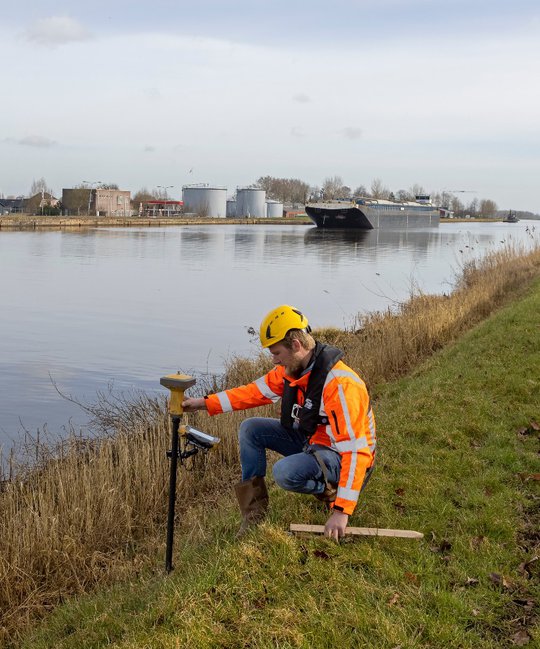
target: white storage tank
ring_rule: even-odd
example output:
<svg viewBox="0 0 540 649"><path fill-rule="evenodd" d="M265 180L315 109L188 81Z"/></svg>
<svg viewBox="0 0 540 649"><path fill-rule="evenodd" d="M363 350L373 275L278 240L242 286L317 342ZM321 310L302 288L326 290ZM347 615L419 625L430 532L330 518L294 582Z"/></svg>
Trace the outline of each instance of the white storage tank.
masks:
<svg viewBox="0 0 540 649"><path fill-rule="evenodd" d="M227 187L211 186L207 184L199 184L197 185L186 185L182 187L182 196L184 204L184 213L192 213L202 216L214 218L226 218L226 207Z"/></svg>
<svg viewBox="0 0 540 649"><path fill-rule="evenodd" d="M265 200L266 194L265 190L254 188L237 188L236 211L236 215L239 217L250 217L259 218L265 216Z"/></svg>
<svg viewBox="0 0 540 649"><path fill-rule="evenodd" d="M273 200L266 200L266 216L269 218L283 218L283 203Z"/></svg>
<svg viewBox="0 0 540 649"><path fill-rule="evenodd" d="M226 216L232 218L236 217L237 213L237 204L235 199L228 199L226 202Z"/></svg>

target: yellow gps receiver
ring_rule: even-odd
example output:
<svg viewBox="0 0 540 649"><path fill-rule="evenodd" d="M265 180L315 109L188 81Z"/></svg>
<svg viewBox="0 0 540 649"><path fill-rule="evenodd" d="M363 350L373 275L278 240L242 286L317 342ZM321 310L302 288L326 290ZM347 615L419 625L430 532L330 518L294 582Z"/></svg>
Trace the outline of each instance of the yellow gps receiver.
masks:
<svg viewBox="0 0 540 649"><path fill-rule="evenodd" d="M164 376L160 380L160 384L169 389L171 393L169 403L169 414L172 416L182 415L183 411L182 404L184 400L184 391L196 384L196 379L191 376L185 374L177 373Z"/></svg>

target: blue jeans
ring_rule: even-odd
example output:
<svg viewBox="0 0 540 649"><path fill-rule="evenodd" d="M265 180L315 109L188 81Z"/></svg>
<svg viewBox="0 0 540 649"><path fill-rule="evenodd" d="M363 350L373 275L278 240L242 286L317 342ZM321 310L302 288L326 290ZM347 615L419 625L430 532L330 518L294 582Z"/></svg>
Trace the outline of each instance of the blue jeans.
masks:
<svg viewBox="0 0 540 649"><path fill-rule="evenodd" d="M242 471L242 480L248 480L257 476L264 477L266 473L266 450L270 449L284 456L273 465L273 475L277 484L285 490L308 494L318 494L324 491L325 487L324 477L320 466L312 452L312 448L307 445L305 436L295 431L288 432L277 419L254 417L243 421L239 430L240 456ZM316 446L317 452L327 468L329 481L335 484L339 481L341 458L339 454L329 448Z"/></svg>

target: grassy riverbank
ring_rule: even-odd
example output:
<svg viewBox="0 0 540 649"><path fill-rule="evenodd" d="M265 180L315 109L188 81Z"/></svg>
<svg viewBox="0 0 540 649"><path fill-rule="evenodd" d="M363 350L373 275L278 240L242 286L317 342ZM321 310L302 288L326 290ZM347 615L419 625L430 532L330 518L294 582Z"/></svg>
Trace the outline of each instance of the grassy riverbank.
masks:
<svg viewBox="0 0 540 649"><path fill-rule="evenodd" d="M136 409L105 406L95 414L117 435L95 442L73 440L55 453L42 449L38 470L24 473L0 494L0 606L5 645L25 647L231 647L409 647L494 648L535 642L538 565L538 516L536 483L540 380L539 367L540 249L528 254L505 251L464 269L462 281L451 296L416 296L397 313L382 313L359 322L355 332L327 331L320 335L345 347L351 364L368 380L375 403L380 442L378 469L351 524L416 529L427 534L423 542L388 539L365 539L336 545L324 539L296 539L285 533L290 522L323 523L326 515L316 500L273 490L270 521L243 543L233 541L238 515L230 492L237 473L236 429L243 413L211 419L199 414L192 423L224 440L193 472L181 474L174 574L166 578L162 572L167 481L167 421L160 403L142 401ZM263 358L232 360L221 385L234 384L260 374L268 361ZM28 636L35 618L57 608ZM83 594L99 585L101 590L93 595Z"/></svg>

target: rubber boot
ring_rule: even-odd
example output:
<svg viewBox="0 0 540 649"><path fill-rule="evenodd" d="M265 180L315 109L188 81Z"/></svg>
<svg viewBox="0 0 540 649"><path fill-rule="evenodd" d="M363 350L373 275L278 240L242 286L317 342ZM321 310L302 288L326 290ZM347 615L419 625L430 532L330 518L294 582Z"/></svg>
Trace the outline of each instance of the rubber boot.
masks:
<svg viewBox="0 0 540 649"><path fill-rule="evenodd" d="M242 516L242 522L236 537L240 538L245 535L249 529L256 526L265 518L268 508L269 499L264 477L256 477L246 480L235 485L235 490L240 509Z"/></svg>

